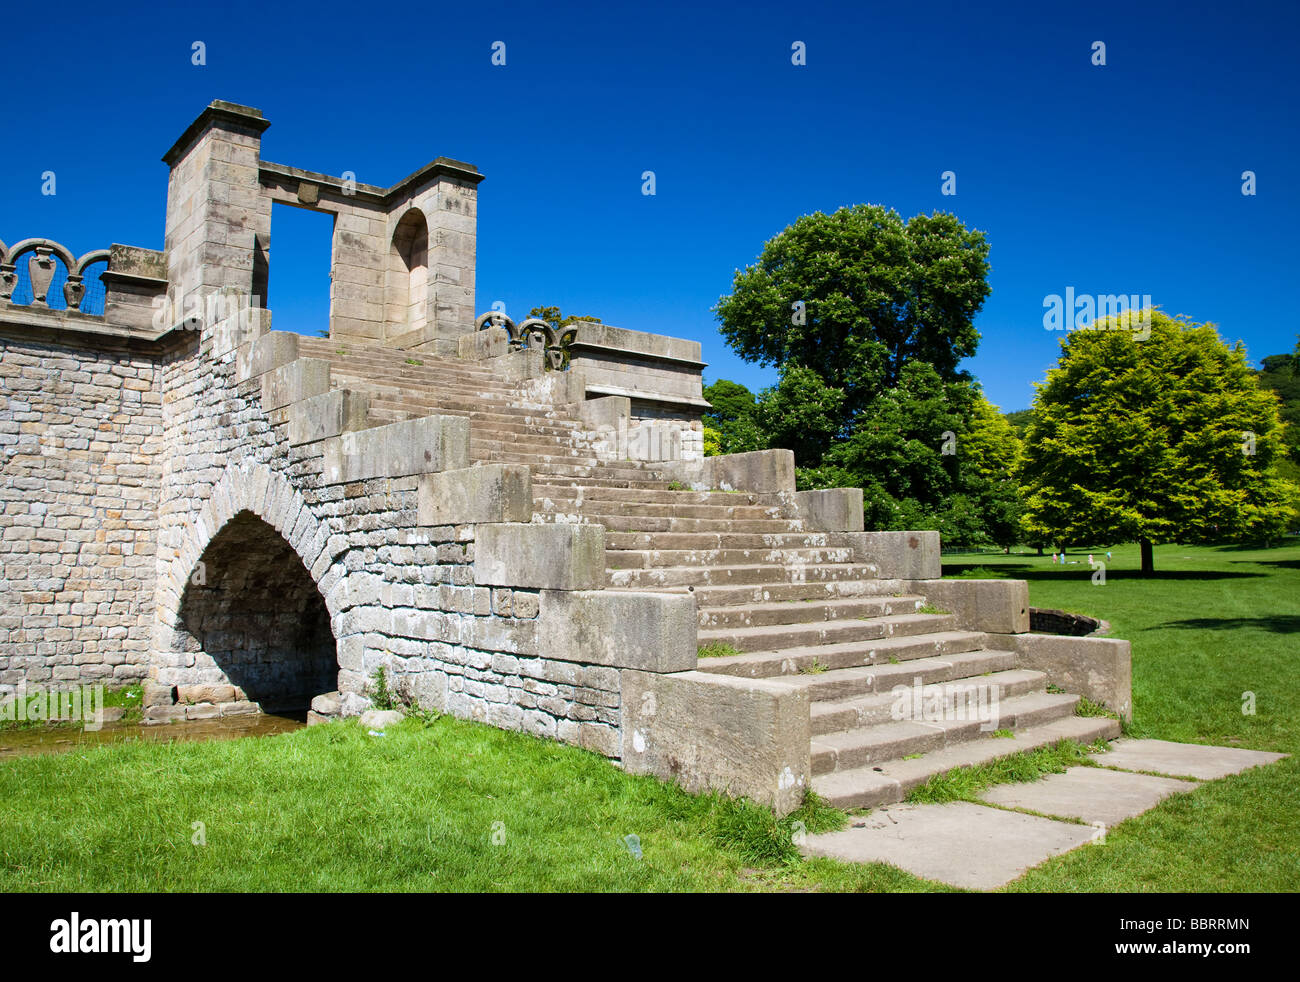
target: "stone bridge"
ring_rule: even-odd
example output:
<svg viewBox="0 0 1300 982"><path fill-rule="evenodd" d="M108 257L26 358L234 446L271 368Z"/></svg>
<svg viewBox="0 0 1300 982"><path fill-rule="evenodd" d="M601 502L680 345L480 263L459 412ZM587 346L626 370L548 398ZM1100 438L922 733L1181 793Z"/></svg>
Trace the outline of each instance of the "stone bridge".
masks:
<svg viewBox="0 0 1300 982"><path fill-rule="evenodd" d="M788 812L810 786L844 807L895 801L932 772L1068 737L1089 740L1118 732L1114 719L1074 715L1079 694L1129 713L1127 642L1029 634L1026 585L1018 581L941 581L936 532L864 532L860 490L797 491L788 451L703 457L700 344L588 322L562 334L543 322L474 315L477 169L442 157L388 189L266 162L260 156L266 121L256 109L214 102L163 157L170 170L163 251L116 245L81 256L42 238L0 244L0 507L0 687L145 680L147 719L162 722L311 707L312 721L368 709L380 667L403 702L585 747L635 771L746 795ZM334 215L329 337L272 331L268 298L273 203ZM86 267L104 262L105 314L79 311ZM988 720L959 713L975 695L1016 739L987 741ZM900 690L937 699L938 717L899 713ZM32 302L13 303L25 255ZM56 260L66 268L63 306L53 303Z"/></svg>

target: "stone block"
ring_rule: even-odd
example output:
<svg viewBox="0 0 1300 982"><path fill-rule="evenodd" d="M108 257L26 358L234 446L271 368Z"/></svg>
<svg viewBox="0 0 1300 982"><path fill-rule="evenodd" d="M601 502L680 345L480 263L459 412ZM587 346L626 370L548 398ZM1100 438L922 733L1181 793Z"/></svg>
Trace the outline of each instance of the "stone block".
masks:
<svg viewBox="0 0 1300 982"><path fill-rule="evenodd" d="M324 442L323 481L326 485L352 482L378 477L399 477L469 467L469 421L467 417L445 416L427 416L353 432L345 432Z"/></svg>
<svg viewBox="0 0 1300 982"><path fill-rule="evenodd" d="M299 349L299 334L287 331L278 331L261 336L241 347L237 357L237 377L241 381L257 377L297 360Z"/></svg>
<svg viewBox="0 0 1300 982"><path fill-rule="evenodd" d="M621 740L623 768L632 774L646 774L678 782L689 792L712 789L753 800L785 815L799 807L811 780L809 702L807 692L786 683L765 679L751 679L691 671L671 675L626 670L621 673Z"/></svg>
<svg viewBox="0 0 1300 982"><path fill-rule="evenodd" d="M476 530L474 576L476 585L559 590L597 590L604 587L606 576L604 526L571 524L528 524L506 523L479 525Z"/></svg>
<svg viewBox="0 0 1300 982"><path fill-rule="evenodd" d="M863 492L861 488L835 488L795 492L794 498L797 514L809 530L839 532L861 532L864 528Z"/></svg>
<svg viewBox="0 0 1300 982"><path fill-rule="evenodd" d="M362 713L359 718L360 725L364 728L381 731L402 721L404 717L402 712L395 710L389 710L369 709Z"/></svg>
<svg viewBox="0 0 1300 982"><path fill-rule="evenodd" d="M324 393L294 404L289 411L289 441L291 445L299 445L318 441L345 433L364 429L368 426L369 395L341 389Z"/></svg>
<svg viewBox="0 0 1300 982"><path fill-rule="evenodd" d="M938 531L891 531L887 532L850 532L844 534L845 540L853 549L855 562L876 565L878 577L908 579L938 579L941 575L940 537Z"/></svg>
<svg viewBox="0 0 1300 982"><path fill-rule="evenodd" d="M330 364L324 359L299 358L294 361L271 370L262 376L262 409L267 412L328 392L330 385Z"/></svg>
<svg viewBox="0 0 1300 982"><path fill-rule="evenodd" d="M144 682L142 704L146 707L163 707L172 706L176 701L176 691L173 686L160 684L150 681Z"/></svg>
<svg viewBox="0 0 1300 982"><path fill-rule="evenodd" d="M487 523L527 523L533 515L531 471L527 465L486 463L474 466L421 476L418 488L418 519L421 525L457 525Z"/></svg>
<svg viewBox="0 0 1300 982"><path fill-rule="evenodd" d="M958 629L1006 634L1018 634L1030 631L1027 581L1020 580L954 580L929 579L906 581L903 585L904 592L922 594L934 605L956 615Z"/></svg>
<svg viewBox="0 0 1300 982"><path fill-rule="evenodd" d="M683 462L676 467L681 480L695 490L744 491L758 493L795 492L795 465L793 452L786 450L764 450L745 453L714 456Z"/></svg>
<svg viewBox="0 0 1300 982"><path fill-rule="evenodd" d="M990 636L990 647L999 647L1017 653L1017 667L1045 672L1048 681L1071 693L1079 694L1105 706L1127 720L1132 715L1131 694L1131 647L1128 640L1029 634Z"/></svg>
<svg viewBox="0 0 1300 982"><path fill-rule="evenodd" d="M464 359L477 361L504 356L509 352L509 334L503 327L491 327L465 335L457 339L458 356Z"/></svg>
<svg viewBox="0 0 1300 982"><path fill-rule="evenodd" d="M697 664L697 608L693 594L641 593L614 591L545 591L541 593L538 626L538 653L543 658L663 673L692 670Z"/></svg>
<svg viewBox="0 0 1300 982"><path fill-rule="evenodd" d="M271 331L271 312L263 308L247 306L247 299L243 297L232 297L229 304L232 312L214 323L212 330L212 355L218 359L234 349L243 349L254 344ZM241 381L251 376L239 374L237 378ZM239 360L237 356L237 371Z"/></svg>
<svg viewBox="0 0 1300 982"><path fill-rule="evenodd" d="M625 432L631 415L631 400L627 397L613 396L582 400L578 405L578 415L582 422L590 428L599 430L605 427L622 428Z"/></svg>

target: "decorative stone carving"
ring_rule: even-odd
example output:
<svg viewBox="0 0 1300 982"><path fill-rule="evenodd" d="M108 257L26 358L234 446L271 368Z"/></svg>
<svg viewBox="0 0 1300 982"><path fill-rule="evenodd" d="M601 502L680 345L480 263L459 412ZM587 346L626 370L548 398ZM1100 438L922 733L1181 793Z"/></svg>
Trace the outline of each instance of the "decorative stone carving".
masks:
<svg viewBox="0 0 1300 982"><path fill-rule="evenodd" d="M476 330L485 330L490 327L502 327L508 332L510 349L537 348L543 350L545 357L544 365L547 370L564 371L570 367L572 345L577 335L577 326L557 330L552 324L539 318L530 318L517 325L506 315L499 311L493 311L479 316L475 322Z"/></svg>
<svg viewBox="0 0 1300 982"><path fill-rule="evenodd" d="M69 310L78 310L85 295L84 272L94 262L108 262L109 249L93 250L76 260L67 248L52 240L33 238L19 241L11 250L0 241L0 300L11 301L17 283L16 260L29 253L33 254L27 265L33 294L31 306L48 308L48 292L54 276L56 258L63 263L68 273L63 289L65 301Z"/></svg>

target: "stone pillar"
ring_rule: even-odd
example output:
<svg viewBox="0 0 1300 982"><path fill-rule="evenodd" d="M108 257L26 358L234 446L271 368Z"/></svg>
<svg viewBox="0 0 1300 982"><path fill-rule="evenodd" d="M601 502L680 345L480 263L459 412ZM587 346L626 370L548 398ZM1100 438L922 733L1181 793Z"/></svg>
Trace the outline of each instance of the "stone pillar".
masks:
<svg viewBox="0 0 1300 982"><path fill-rule="evenodd" d="M438 182L437 209L428 215L430 226L429 252L430 296L430 321L435 327L440 346L448 349L447 353L455 353L458 338L474 332L475 310L477 183L482 177L445 174Z"/></svg>
<svg viewBox="0 0 1300 982"><path fill-rule="evenodd" d="M242 306L265 307L266 299L271 203L259 184L260 136L270 124L257 109L216 100L207 107L162 158L170 167L166 219L165 250L170 299L168 327L199 315L201 322L188 325L209 331L216 317L206 315L212 294L227 294Z"/></svg>

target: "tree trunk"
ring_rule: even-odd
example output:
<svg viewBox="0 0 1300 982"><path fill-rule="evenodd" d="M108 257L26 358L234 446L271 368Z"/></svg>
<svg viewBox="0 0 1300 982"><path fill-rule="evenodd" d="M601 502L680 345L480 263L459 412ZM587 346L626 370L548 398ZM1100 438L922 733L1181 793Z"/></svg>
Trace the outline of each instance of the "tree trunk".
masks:
<svg viewBox="0 0 1300 982"><path fill-rule="evenodd" d="M1153 551L1153 544L1151 540L1147 539L1140 539L1141 557L1141 574L1147 576L1154 574Z"/></svg>

